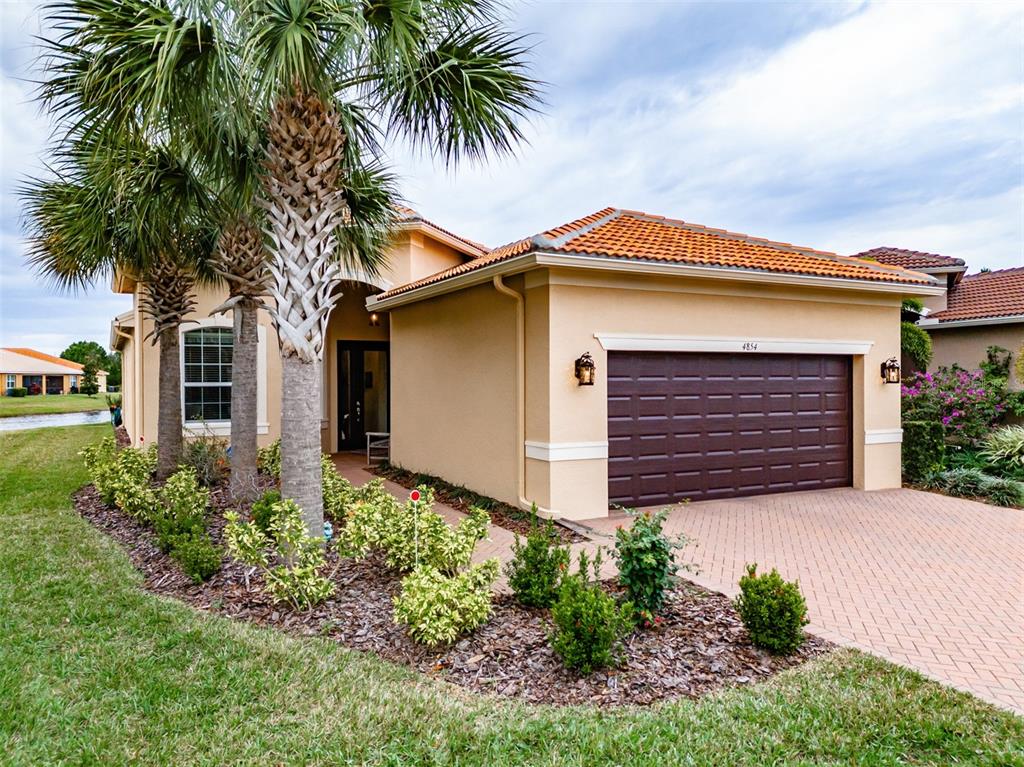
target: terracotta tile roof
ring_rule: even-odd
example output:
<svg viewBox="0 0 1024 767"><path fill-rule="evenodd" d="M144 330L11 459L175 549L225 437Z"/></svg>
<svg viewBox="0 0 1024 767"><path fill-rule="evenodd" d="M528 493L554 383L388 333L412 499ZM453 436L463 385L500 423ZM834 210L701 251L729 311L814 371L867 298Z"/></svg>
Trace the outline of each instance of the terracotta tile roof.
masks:
<svg viewBox="0 0 1024 767"><path fill-rule="evenodd" d="M1013 268L967 275L949 292L947 309L929 315L928 320L937 320L941 323L962 320L995 318L1020 315L1024 316L1024 267Z"/></svg>
<svg viewBox="0 0 1024 767"><path fill-rule="evenodd" d="M379 300L447 279L536 250L540 251L652 262L673 263L779 273L911 284L932 284L928 276L893 266L762 239L635 211L609 207L569 223L505 245L468 262L380 294Z"/></svg>
<svg viewBox="0 0 1024 767"><path fill-rule="evenodd" d="M856 254L852 257L877 261L884 264L911 269L920 269L950 267L963 267L966 263L961 259L944 256L939 254L889 247L879 247Z"/></svg>
<svg viewBox="0 0 1024 767"><path fill-rule="evenodd" d="M20 348L4 347L4 350L20 355L55 364L79 370L84 370L83 365L63 358L51 355L28 348Z"/></svg>
<svg viewBox="0 0 1024 767"><path fill-rule="evenodd" d="M467 245L479 255L487 252L491 249L487 246L468 239L440 226L424 217L414 209L400 205L396 205L395 208L398 214L398 220L402 223L422 223L435 229Z"/></svg>

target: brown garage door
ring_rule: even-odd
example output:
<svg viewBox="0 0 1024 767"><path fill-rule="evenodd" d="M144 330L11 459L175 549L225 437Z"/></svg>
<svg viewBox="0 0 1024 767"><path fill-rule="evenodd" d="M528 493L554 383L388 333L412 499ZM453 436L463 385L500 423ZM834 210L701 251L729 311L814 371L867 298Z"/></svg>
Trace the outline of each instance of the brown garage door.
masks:
<svg viewBox="0 0 1024 767"><path fill-rule="evenodd" d="M610 352L608 364L609 492L611 504L638 507L675 502L845 486L851 485L851 366L850 357L754 354Z"/></svg>

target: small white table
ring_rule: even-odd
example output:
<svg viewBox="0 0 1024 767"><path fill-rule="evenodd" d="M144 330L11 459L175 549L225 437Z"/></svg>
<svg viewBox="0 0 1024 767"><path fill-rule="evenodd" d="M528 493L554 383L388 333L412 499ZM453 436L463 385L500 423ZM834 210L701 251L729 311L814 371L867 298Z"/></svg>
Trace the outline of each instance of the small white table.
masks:
<svg viewBox="0 0 1024 767"><path fill-rule="evenodd" d="M390 454L390 432L366 432L367 444L366 450L367 460L369 466L375 459L379 461L388 461Z"/></svg>

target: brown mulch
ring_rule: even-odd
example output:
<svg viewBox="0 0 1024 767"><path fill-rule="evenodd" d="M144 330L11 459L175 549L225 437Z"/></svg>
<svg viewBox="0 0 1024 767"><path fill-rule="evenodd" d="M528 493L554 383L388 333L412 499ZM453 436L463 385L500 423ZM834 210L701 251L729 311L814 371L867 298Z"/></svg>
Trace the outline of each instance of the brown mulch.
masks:
<svg viewBox="0 0 1024 767"><path fill-rule="evenodd" d="M116 427L114 431L116 444L118 448L131 447L131 439L124 425Z"/></svg>
<svg viewBox="0 0 1024 767"><path fill-rule="evenodd" d="M378 464L370 468L374 474L409 489L413 489L424 484L434 490L435 500L467 514L474 505L484 508L490 516L492 524L525 537L531 532L533 523L530 514L511 505L494 499L482 497L464 488L455 486L436 478L430 478L385 464ZM587 536L556 521L553 528L562 543L575 543L590 540Z"/></svg>
<svg viewBox="0 0 1024 767"><path fill-rule="evenodd" d="M156 545L151 530L117 510L104 505L91 485L74 494L75 507L82 516L121 544L145 578L145 588L154 593L174 597L202 610L271 627L297 635L329 637L350 648L369 652L479 693L490 693L539 704L645 705L684 697L695 698L726 686L751 684L831 650L832 644L811 635L795 655L779 658L753 647L728 598L684 581L673 591L659 627L635 632L626 639L619 666L582 677L564 668L549 646L549 611L522 608L509 595L496 595L494 612L488 623L450 647L432 650L414 643L392 619L392 599L400 589L400 579L374 557L360 562L338 556L332 547L327 554L331 575L337 586L334 596L310 612L298 613L283 605L274 605L261 589L260 576L246 566L225 557L223 568L205 584L195 584ZM220 545L224 523L222 511L229 507L224 489L210 493L216 513L210 517L210 533Z"/></svg>

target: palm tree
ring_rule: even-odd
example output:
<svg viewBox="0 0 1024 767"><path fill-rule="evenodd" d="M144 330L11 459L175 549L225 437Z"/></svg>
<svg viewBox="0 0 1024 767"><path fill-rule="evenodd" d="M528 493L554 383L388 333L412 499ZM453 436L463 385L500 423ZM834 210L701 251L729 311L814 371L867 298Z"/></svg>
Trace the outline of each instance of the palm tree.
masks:
<svg viewBox="0 0 1024 767"><path fill-rule="evenodd" d="M144 282L143 309L155 326L147 338L159 344L161 366L157 444L158 453L157 474L161 479L176 470L182 451L179 345L179 325L195 305L193 290L198 272L212 245L211 231L204 213L209 204L205 187L196 179L187 160L169 153L166 148L133 141L101 148L81 136L58 152L54 178L28 180L20 190L26 206L30 264L59 287L72 290L87 287L119 270L128 273Z"/></svg>
<svg viewBox="0 0 1024 767"><path fill-rule="evenodd" d="M381 194L366 195L362 209L352 207L358 156L375 150L382 134L405 138L414 146L430 148L450 166L462 158L480 159L490 151L509 152L522 138L520 122L533 111L539 86L526 74L526 46L502 26L499 8L486 0L367 0L341 3L334 0L252 0L164 3L147 0L93 0L87 4L59 0L50 17L62 35L52 48L58 67L46 97L91 130L114 133L139 120L172 132L186 124L192 132L235 135L253 128L265 132L266 147L261 200L269 227L272 310L283 360L282 437L282 494L298 502L311 533L318 535L323 523L320 478L320 369L327 316L340 296L339 285L350 270L372 272L381 265L391 208L380 208Z"/></svg>

